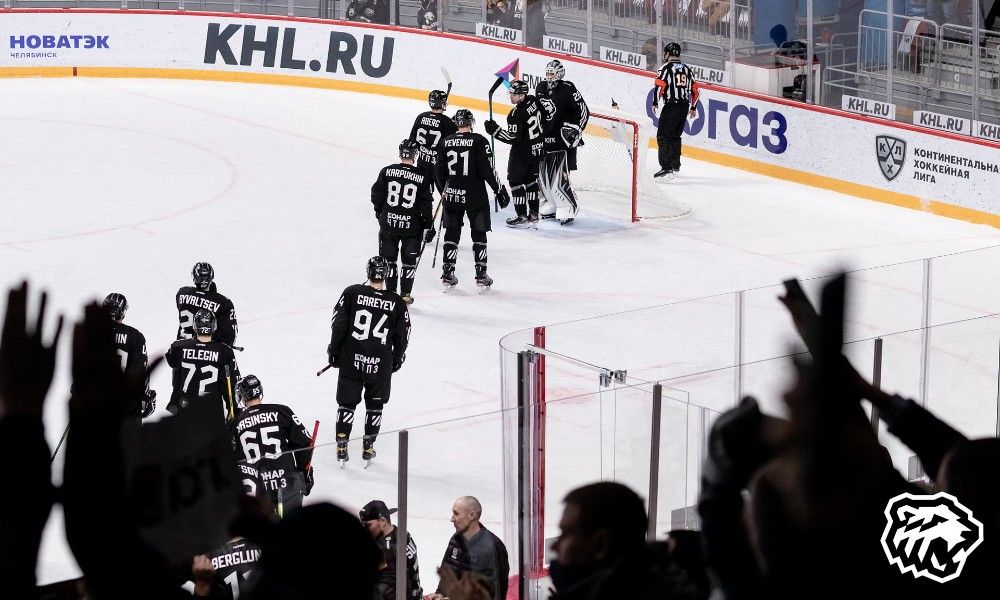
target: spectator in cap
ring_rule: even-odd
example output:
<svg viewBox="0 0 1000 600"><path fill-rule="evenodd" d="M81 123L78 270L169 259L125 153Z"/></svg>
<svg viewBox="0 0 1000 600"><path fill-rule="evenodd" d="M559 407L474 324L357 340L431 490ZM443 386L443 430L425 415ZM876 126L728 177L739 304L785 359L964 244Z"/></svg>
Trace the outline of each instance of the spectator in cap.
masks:
<svg viewBox="0 0 1000 600"><path fill-rule="evenodd" d="M394 574L397 548L398 528L391 524L391 515L398 511L394 508L390 510L382 500L373 500L364 506L358 514L361 521L384 554L387 566ZM417 556L417 548L411 536L407 532L407 545L406 549L407 563L407 575L406 580L408 597L419 600L423 594L420 584ZM395 581L393 574L393 586Z"/></svg>

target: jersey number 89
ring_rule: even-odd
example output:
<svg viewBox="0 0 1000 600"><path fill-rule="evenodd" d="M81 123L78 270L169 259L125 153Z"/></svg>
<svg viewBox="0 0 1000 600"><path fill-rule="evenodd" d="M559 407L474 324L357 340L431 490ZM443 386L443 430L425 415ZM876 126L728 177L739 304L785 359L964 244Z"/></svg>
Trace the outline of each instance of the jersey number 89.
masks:
<svg viewBox="0 0 1000 600"><path fill-rule="evenodd" d="M407 209L411 208L415 203L417 196L417 188L416 184L410 183L404 185L396 181L389 181L387 185L387 196L386 203L390 206L394 207L399 205L401 195L403 200L402 204L402 208Z"/></svg>

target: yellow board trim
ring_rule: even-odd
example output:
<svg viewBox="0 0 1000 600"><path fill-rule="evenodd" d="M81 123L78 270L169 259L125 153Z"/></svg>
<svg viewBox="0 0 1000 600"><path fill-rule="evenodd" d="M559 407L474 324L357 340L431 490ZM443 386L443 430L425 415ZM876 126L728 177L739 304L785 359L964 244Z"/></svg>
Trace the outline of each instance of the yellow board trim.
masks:
<svg viewBox="0 0 1000 600"><path fill-rule="evenodd" d="M391 97L425 100L427 91L375 83L278 74L268 74L240 71L115 67L4 67L0 68L0 77L72 77L143 78L201 80L282 85L374 94ZM772 164L696 147L689 144L684 146L683 153L686 157L879 202L978 224L984 224L1000 228L1000 215L985 212L890 191ZM451 96L452 104L483 111L488 109L488 102L478 98ZM494 107L508 108L506 104L498 104Z"/></svg>

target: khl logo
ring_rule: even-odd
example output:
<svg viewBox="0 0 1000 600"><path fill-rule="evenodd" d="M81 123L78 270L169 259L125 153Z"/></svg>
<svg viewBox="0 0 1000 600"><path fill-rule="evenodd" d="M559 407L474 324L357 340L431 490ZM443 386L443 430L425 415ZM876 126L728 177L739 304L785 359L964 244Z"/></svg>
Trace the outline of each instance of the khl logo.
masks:
<svg viewBox="0 0 1000 600"><path fill-rule="evenodd" d="M951 581L959 576L969 556L983 541L983 524L973 517L971 511L963 505L952 495L945 492L939 492L933 495L900 494L890 500L885 510L887 523L882 535L881 543L890 564L895 564L902 573L910 573L916 578L925 577L941 583Z"/></svg>
<svg viewBox="0 0 1000 600"><path fill-rule="evenodd" d="M877 157L880 169L885 178L889 181L894 180L900 173L904 165L906 152L906 141L902 139L886 135L880 135L876 137L876 145Z"/></svg>

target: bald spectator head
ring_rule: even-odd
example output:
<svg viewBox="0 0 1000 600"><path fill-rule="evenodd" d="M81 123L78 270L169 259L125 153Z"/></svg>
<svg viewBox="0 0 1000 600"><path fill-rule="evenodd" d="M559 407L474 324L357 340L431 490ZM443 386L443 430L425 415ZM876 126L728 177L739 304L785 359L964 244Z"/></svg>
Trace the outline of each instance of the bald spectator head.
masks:
<svg viewBox="0 0 1000 600"><path fill-rule="evenodd" d="M453 505L451 521L457 531L468 539L480 531L480 520L482 513L482 507L477 498L470 496L464 496L457 499Z"/></svg>

